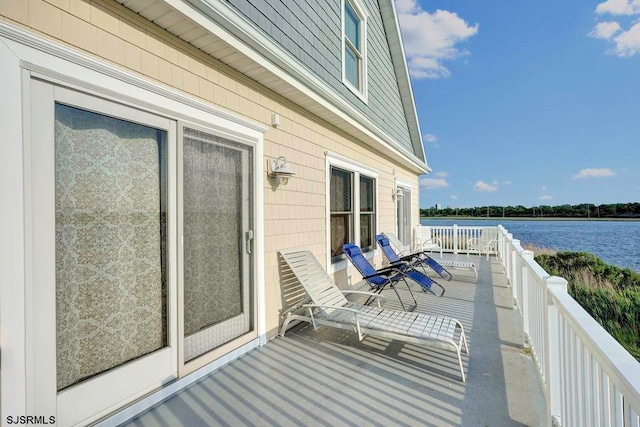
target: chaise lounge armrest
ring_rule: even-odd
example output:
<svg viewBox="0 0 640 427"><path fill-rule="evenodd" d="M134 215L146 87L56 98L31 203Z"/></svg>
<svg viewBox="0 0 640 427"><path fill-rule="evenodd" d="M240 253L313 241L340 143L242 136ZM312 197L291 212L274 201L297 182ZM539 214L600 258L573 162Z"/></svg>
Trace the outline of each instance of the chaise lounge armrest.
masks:
<svg viewBox="0 0 640 427"><path fill-rule="evenodd" d="M350 290L342 290L340 291L344 294L359 294L368 296L375 299L384 300L386 299L386 297L382 295L376 293L364 291Z"/></svg>
<svg viewBox="0 0 640 427"><path fill-rule="evenodd" d="M301 307L308 308L313 308L330 309L341 310L349 312L354 312L352 313L357 314L361 313L360 311L349 307L345 307L329 305L307 304L305 304Z"/></svg>

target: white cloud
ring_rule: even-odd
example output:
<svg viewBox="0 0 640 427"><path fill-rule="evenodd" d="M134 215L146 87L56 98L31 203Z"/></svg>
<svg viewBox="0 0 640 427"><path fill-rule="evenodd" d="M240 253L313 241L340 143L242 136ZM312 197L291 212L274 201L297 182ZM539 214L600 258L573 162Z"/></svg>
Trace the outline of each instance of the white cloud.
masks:
<svg viewBox="0 0 640 427"><path fill-rule="evenodd" d="M637 20L638 15L640 15L640 0L608 0L599 4L596 8L595 13L599 15L611 15L625 17L631 17L636 20L630 28L624 30L620 22L616 21L607 21L598 23L588 35L594 38L608 40L611 46L606 52L621 57L630 57L640 52L640 24ZM626 18L627 22L630 18Z"/></svg>
<svg viewBox="0 0 640 427"><path fill-rule="evenodd" d="M540 188L540 191L543 192L547 191L547 187L545 186L544 186Z"/></svg>
<svg viewBox="0 0 640 427"><path fill-rule="evenodd" d="M433 134L427 134L423 137L425 141L430 143L435 142L439 139Z"/></svg>
<svg viewBox="0 0 640 427"><path fill-rule="evenodd" d="M607 0L602 3L598 4L596 8L596 13L602 15L602 14L621 15L631 15L640 14L640 0Z"/></svg>
<svg viewBox="0 0 640 427"><path fill-rule="evenodd" d="M541 195L539 198L539 200L552 200L553 198L552 196L548 195L544 194L546 195Z"/></svg>
<svg viewBox="0 0 640 427"><path fill-rule="evenodd" d="M634 25L627 31L621 33L614 38L613 39L615 46L613 53L620 57L630 57L640 52L640 22Z"/></svg>
<svg viewBox="0 0 640 427"><path fill-rule="evenodd" d="M441 178L445 178L449 176L449 174L448 172L440 171L438 173L437 171L434 175Z"/></svg>
<svg viewBox="0 0 640 427"><path fill-rule="evenodd" d="M456 195L452 195L449 197L453 200L458 200L458 196Z"/></svg>
<svg viewBox="0 0 640 427"><path fill-rule="evenodd" d="M411 76L417 79L436 79L444 77L449 77L451 74L447 68L439 63L439 61L433 58L417 57L408 57L408 65Z"/></svg>
<svg viewBox="0 0 640 427"><path fill-rule="evenodd" d="M609 40L617 33L622 29L619 23L614 21L599 22L589 34L593 38Z"/></svg>
<svg viewBox="0 0 640 427"><path fill-rule="evenodd" d="M494 180L492 183L493 186L496 186L500 183L496 180Z"/></svg>
<svg viewBox="0 0 640 427"><path fill-rule="evenodd" d="M587 168L581 170L578 174L573 175L573 179L591 178L595 178L610 177L616 174L611 169L605 168Z"/></svg>
<svg viewBox="0 0 640 427"><path fill-rule="evenodd" d="M474 185L474 190L484 192L492 192L497 191L497 187L493 185L486 183L482 181L477 181Z"/></svg>
<svg viewBox="0 0 640 427"><path fill-rule="evenodd" d="M428 178L424 177L419 179L420 187L424 189L439 189L451 186L445 179L441 178L435 179L437 178Z"/></svg>
<svg viewBox="0 0 640 427"><path fill-rule="evenodd" d="M423 141L431 146L437 148L441 145L437 142L438 140L437 136L433 134L427 134L423 136Z"/></svg>
<svg viewBox="0 0 640 427"><path fill-rule="evenodd" d="M423 10L415 0L396 0L396 7L402 32L405 50L411 75L415 78L427 78L432 79L449 76L451 72L441 63L445 60L452 60L469 53L461 50L455 46L478 33L478 24L471 26L455 13L443 10L436 10L433 14Z"/></svg>
<svg viewBox="0 0 640 427"><path fill-rule="evenodd" d="M511 181L507 180L506 180L501 184L506 185L511 185L512 183Z"/></svg>

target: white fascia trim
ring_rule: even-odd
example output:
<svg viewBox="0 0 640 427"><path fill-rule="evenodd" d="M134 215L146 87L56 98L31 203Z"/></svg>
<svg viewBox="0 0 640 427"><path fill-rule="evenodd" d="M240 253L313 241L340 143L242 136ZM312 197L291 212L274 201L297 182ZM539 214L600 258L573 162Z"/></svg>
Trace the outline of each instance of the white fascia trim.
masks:
<svg viewBox="0 0 640 427"><path fill-rule="evenodd" d="M380 0L381 11L381 15L384 22L392 27L386 31L392 53L392 59L396 72L396 76L399 81L399 89L401 92L402 98L405 105L405 115L411 114L411 119L416 121L414 128L417 133L418 142L421 148L425 164L428 164L421 132L414 95L412 88L411 80L407 64L406 55L402 39L399 22L394 0ZM393 55L394 50L400 54L402 58L397 58L397 55ZM428 172L432 170L427 166ZM412 123L409 123L410 128Z"/></svg>
<svg viewBox="0 0 640 427"><path fill-rule="evenodd" d="M230 45L277 77L350 124L387 149L407 162L406 166L421 173L428 173L431 169L413 153L401 146L390 136L347 101L336 94L334 90L318 78L310 71L225 3L218 0L165 0L163 1L202 27Z"/></svg>
<svg viewBox="0 0 640 427"><path fill-rule="evenodd" d="M269 128L256 122L251 121L232 112L219 108L143 77L76 51L10 24L0 22L0 35L21 44L87 69L135 86L146 91L171 99L185 105L216 116L229 121L233 123L264 134ZM77 86L90 87L90 82L83 82L79 79L44 67L34 63L30 59L25 60L21 58L23 67L52 77L59 81L63 81ZM118 98L127 99L126 94L118 93ZM162 106L155 105L155 110Z"/></svg>
<svg viewBox="0 0 640 427"><path fill-rule="evenodd" d="M367 19L369 15L367 9L361 0L341 0L341 59L342 81L345 86L360 99L366 104L368 101L368 66L367 43ZM362 88L357 88L346 78L345 59L345 1L350 1L353 6L357 15L361 23L361 31L360 37L362 42L361 55L362 66L358 71L362 84Z"/></svg>

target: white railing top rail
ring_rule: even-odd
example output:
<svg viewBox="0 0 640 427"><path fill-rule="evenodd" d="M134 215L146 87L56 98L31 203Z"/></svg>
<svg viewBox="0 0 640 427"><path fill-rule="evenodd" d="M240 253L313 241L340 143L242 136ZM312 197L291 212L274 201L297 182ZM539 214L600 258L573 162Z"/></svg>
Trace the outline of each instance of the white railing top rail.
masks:
<svg viewBox="0 0 640 427"><path fill-rule="evenodd" d="M421 224L421 227L426 227L434 229L454 229L454 227L458 229L468 229L479 230L495 228L499 228L501 226L477 226L457 225L455 224L453 225L446 226L442 225L434 225L422 226Z"/></svg>

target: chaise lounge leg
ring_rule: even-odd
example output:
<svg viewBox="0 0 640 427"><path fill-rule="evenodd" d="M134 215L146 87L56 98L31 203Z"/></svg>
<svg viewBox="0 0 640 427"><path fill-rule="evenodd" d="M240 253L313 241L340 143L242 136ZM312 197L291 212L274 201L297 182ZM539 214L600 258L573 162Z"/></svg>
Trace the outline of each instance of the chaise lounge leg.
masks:
<svg viewBox="0 0 640 427"><path fill-rule="evenodd" d="M466 379L462 362L460 348L456 345L454 344L458 359L461 376L461 379L463 383L466 382Z"/></svg>

